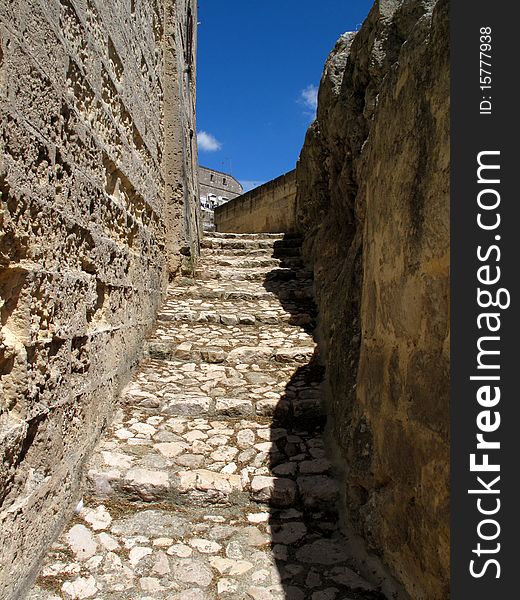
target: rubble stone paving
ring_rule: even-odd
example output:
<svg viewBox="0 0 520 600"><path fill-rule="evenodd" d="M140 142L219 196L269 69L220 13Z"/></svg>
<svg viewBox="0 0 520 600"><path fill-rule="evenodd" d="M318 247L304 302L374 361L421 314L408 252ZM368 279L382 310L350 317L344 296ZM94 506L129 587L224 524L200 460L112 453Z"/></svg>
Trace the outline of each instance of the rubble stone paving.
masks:
<svg viewBox="0 0 520 600"><path fill-rule="evenodd" d="M204 238L202 258L194 280L184 280L171 287L158 317L156 329L146 342L142 362L122 396L120 408L90 460L86 472L84 504L49 552L29 599L172 600L372 600L383 598L377 578L358 574L352 543L340 532L336 507L339 490L323 441L324 417L321 402L323 372L312 335L315 318L311 274L302 267L297 236L222 234L213 233Z"/></svg>

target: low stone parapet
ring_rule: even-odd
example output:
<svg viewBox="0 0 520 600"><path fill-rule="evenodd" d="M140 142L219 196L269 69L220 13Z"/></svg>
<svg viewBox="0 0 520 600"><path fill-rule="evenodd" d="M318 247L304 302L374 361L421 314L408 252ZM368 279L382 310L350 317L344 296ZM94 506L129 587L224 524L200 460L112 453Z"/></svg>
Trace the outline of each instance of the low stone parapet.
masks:
<svg viewBox="0 0 520 600"><path fill-rule="evenodd" d="M293 170L216 208L214 214L216 231L221 232L248 233L275 233L280 232L291 233L296 231L296 221L295 217L296 203L296 171Z"/></svg>

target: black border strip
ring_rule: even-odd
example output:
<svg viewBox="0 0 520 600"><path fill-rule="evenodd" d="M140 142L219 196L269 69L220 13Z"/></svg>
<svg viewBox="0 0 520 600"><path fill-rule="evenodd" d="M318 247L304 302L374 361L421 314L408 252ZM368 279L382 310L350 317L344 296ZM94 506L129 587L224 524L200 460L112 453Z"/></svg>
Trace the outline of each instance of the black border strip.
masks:
<svg viewBox="0 0 520 600"><path fill-rule="evenodd" d="M518 490L520 486L520 371L518 300L520 221L518 215L520 165L515 164L520 153L517 147L520 132L516 89L518 85L518 3L458 0L451 4L451 153L452 175L451 181L452 349L451 359L452 377L452 492L451 587L453 600L510 599L520 597L517 580L520 569L518 545L520 525ZM490 63L491 89L481 89L487 75L480 72L480 36L486 34L486 27L491 27L491 58ZM477 288L486 290L504 306L488 307L479 306ZM483 464L487 453L489 462L501 471L470 471L470 455L475 453L475 463ZM476 449L478 432L487 443L500 442L500 449ZM479 212L483 224L492 225L500 214L500 224L494 229L482 229L477 222ZM483 168L478 182L478 155L482 163L501 167L495 170ZM482 203L491 206L493 198L500 200L496 209L479 209L478 197ZM482 279L494 280L500 268L500 280L494 284L478 281L479 268L487 267L479 272ZM478 339L482 350L501 352L481 355L481 369L478 368ZM478 315L494 313L499 317L481 317L479 330ZM480 102L491 100L490 114L483 114L489 105ZM495 404L496 387L500 388L500 401ZM498 326L500 321L500 329L490 333L488 325ZM471 380L472 376L501 378ZM486 304L487 294L481 294L481 304ZM496 539L479 539L479 523L481 535ZM509 293L512 303L505 309ZM475 576L470 573L472 559ZM467 490L481 490L472 495Z"/></svg>

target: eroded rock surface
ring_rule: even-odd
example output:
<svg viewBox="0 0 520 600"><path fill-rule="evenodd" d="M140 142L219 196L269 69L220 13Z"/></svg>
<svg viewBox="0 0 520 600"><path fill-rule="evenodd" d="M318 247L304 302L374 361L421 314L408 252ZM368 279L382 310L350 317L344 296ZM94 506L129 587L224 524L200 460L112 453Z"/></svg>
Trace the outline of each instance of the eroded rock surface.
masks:
<svg viewBox="0 0 520 600"><path fill-rule="evenodd" d="M70 515L78 493L78 473L114 409L114 401L135 364L145 335L152 327L170 276L194 262L198 246L196 181L193 175L197 152L193 142L195 89L194 81L196 2L189 0L13 0L0 0L0 557L0 598L19 598L48 545ZM93 589L88 579L75 586L83 592Z"/></svg>
<svg viewBox="0 0 520 600"><path fill-rule="evenodd" d="M348 512L361 532L382 555L416 600L443 600L448 596L449 554L449 445L448 432L449 346L448 295L449 239L449 64L448 3L444 0L377 0L359 33L343 35L327 62L319 93L317 118L309 130L297 169L299 229L304 233L304 257L314 270L316 298L320 313L319 334L328 374L328 411L337 445L337 463L345 465Z"/></svg>
<svg viewBox="0 0 520 600"><path fill-rule="evenodd" d="M360 552L355 538L341 533L336 505L339 491L322 435L324 424L320 393L323 374L312 335L315 307L308 293L310 274L301 265L299 239L215 234L206 238L197 280L186 280L184 288L172 287L159 315L157 327L147 340L147 355L123 394L121 408L86 468L85 505L48 554L30 600L45 600L81 598L163 600L288 600L379 600L384 598L379 588L393 592L393 584L377 571L375 559ZM220 269L232 267L232 279L223 279ZM218 245L222 249L216 266L212 249Z"/></svg>

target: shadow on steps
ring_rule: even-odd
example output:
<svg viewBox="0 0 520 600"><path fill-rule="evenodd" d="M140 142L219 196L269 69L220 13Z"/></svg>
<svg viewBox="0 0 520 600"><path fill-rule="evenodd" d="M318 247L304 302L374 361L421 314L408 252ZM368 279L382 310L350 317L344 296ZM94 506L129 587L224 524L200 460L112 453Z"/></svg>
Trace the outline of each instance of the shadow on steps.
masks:
<svg viewBox="0 0 520 600"><path fill-rule="evenodd" d="M317 349L308 363L295 370L274 413L271 431L270 478L265 478L265 488L259 492L270 505L271 548L278 569L286 600L381 600L398 596L383 594L377 577L360 549L358 540L342 531L338 509L340 490L332 464L328 461L324 436L326 420L322 404L322 392L325 370ZM264 288L277 296L285 311L291 314L290 324L301 327L303 331L311 335L316 325L317 310L312 297L312 273L305 270L300 257L301 237L290 235L275 243L273 256L282 260L281 268L268 272L263 283Z"/></svg>

